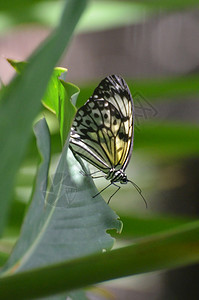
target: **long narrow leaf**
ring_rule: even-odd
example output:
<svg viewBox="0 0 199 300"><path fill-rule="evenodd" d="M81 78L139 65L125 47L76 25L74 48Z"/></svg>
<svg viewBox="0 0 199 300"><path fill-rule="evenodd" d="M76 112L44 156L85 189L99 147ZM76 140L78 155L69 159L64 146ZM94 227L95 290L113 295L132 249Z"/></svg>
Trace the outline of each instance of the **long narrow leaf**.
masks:
<svg viewBox="0 0 199 300"><path fill-rule="evenodd" d="M14 178L24 155L30 135L33 120L40 109L40 102L45 90L53 70L53 68L63 52L69 41L73 31L81 15L87 1L85 0L67 0L61 21L57 29L35 53L30 59L22 75L18 75L3 94L0 104L0 157L2 158L0 172L0 193L1 197L0 206L0 234L2 233L9 208Z"/></svg>
<svg viewBox="0 0 199 300"><path fill-rule="evenodd" d="M78 259L68 262L10 276L0 279L0 298L7 299L15 295L15 299L37 298L46 295L55 294L67 290L71 290L83 287L103 281L125 276L147 272L183 266L199 262L199 221L179 227L178 229L173 230L146 238L134 245L111 251L107 253L90 256Z"/></svg>

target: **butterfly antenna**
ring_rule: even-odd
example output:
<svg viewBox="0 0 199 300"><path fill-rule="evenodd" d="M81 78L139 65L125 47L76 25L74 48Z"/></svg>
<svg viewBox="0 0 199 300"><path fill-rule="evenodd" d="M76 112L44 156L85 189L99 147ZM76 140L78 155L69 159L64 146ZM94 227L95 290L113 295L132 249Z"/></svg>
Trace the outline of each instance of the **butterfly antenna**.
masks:
<svg viewBox="0 0 199 300"><path fill-rule="evenodd" d="M142 196L142 191L139 186L132 181L130 180L127 181L131 183L132 183L134 187L140 195L142 198L146 206L147 209L148 207L147 202L143 195Z"/></svg>

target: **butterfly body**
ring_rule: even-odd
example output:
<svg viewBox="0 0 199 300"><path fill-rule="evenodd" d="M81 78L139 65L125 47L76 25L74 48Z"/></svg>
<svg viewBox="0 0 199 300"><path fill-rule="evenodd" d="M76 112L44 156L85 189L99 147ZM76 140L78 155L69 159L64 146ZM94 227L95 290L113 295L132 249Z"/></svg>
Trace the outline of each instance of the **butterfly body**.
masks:
<svg viewBox="0 0 199 300"><path fill-rule="evenodd" d="M113 184L117 182L125 184L129 181L125 172L127 166L131 157L133 146L133 139L134 129L133 131L134 111L133 100L129 89L124 79L116 75L111 75L102 80L92 95L84 105L78 109L72 125L70 136L70 147L75 155L78 155L90 163L105 174L103 176Z"/></svg>
<svg viewBox="0 0 199 300"><path fill-rule="evenodd" d="M120 182L122 184L126 184L128 181L126 173L124 171L120 170L111 169L108 174L105 178L108 180L110 180L111 183L118 182Z"/></svg>

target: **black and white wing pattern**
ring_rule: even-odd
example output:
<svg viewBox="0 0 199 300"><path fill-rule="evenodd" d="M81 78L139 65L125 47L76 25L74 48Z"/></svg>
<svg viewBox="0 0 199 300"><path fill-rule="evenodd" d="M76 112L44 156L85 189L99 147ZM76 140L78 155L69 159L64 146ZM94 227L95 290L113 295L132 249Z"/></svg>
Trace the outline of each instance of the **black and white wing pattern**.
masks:
<svg viewBox="0 0 199 300"><path fill-rule="evenodd" d="M70 139L70 146L73 152L89 162L103 172L108 176L111 170L124 172L127 166L131 156L133 145L133 113L134 115L133 100L130 91L124 79L116 75L111 75L102 80L92 95L88 100L77 112L71 128Z"/></svg>

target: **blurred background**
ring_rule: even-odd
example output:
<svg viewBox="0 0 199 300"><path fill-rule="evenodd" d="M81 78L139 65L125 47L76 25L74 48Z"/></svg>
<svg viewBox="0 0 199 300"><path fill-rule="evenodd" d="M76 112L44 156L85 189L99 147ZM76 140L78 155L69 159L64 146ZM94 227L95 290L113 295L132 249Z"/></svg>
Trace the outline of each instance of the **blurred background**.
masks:
<svg viewBox="0 0 199 300"><path fill-rule="evenodd" d="M79 24L75 34L66 53L58 65L68 69L67 80L79 86L81 90L80 97L82 101L88 98L101 80L109 74L120 74L128 83L134 98L135 110L135 137L133 155L127 171L128 177L140 186L148 204L148 210L136 190L129 184L125 186L115 195L110 204L120 217L124 224L123 234L119 237L116 247L126 245L131 241L148 233L147 223L154 215L160 217L165 216L171 218L171 225L175 218L197 218L199 211L199 187L198 183L199 165L199 103L198 99L199 85L199 11L197 1L168 1L156 1L91 1ZM3 4L0 13L0 81L7 85L16 72L5 59L25 60L52 31L59 19L64 1L33 1L30 5L24 6L23 11L14 3L11 11L7 4ZM90 299L144 299L199 299L199 269L197 265L172 271L136 276L110 282L100 286L94 291L89 292ZM9 225L5 235L12 240L17 237L20 228L36 170L38 158L34 137L32 137L24 162L18 174ZM52 150L53 154L52 165L56 163L61 148L57 123L49 112L41 111L47 117L52 135ZM106 201L114 191L114 187L102 193ZM95 182L101 190L108 182L100 179Z"/></svg>

